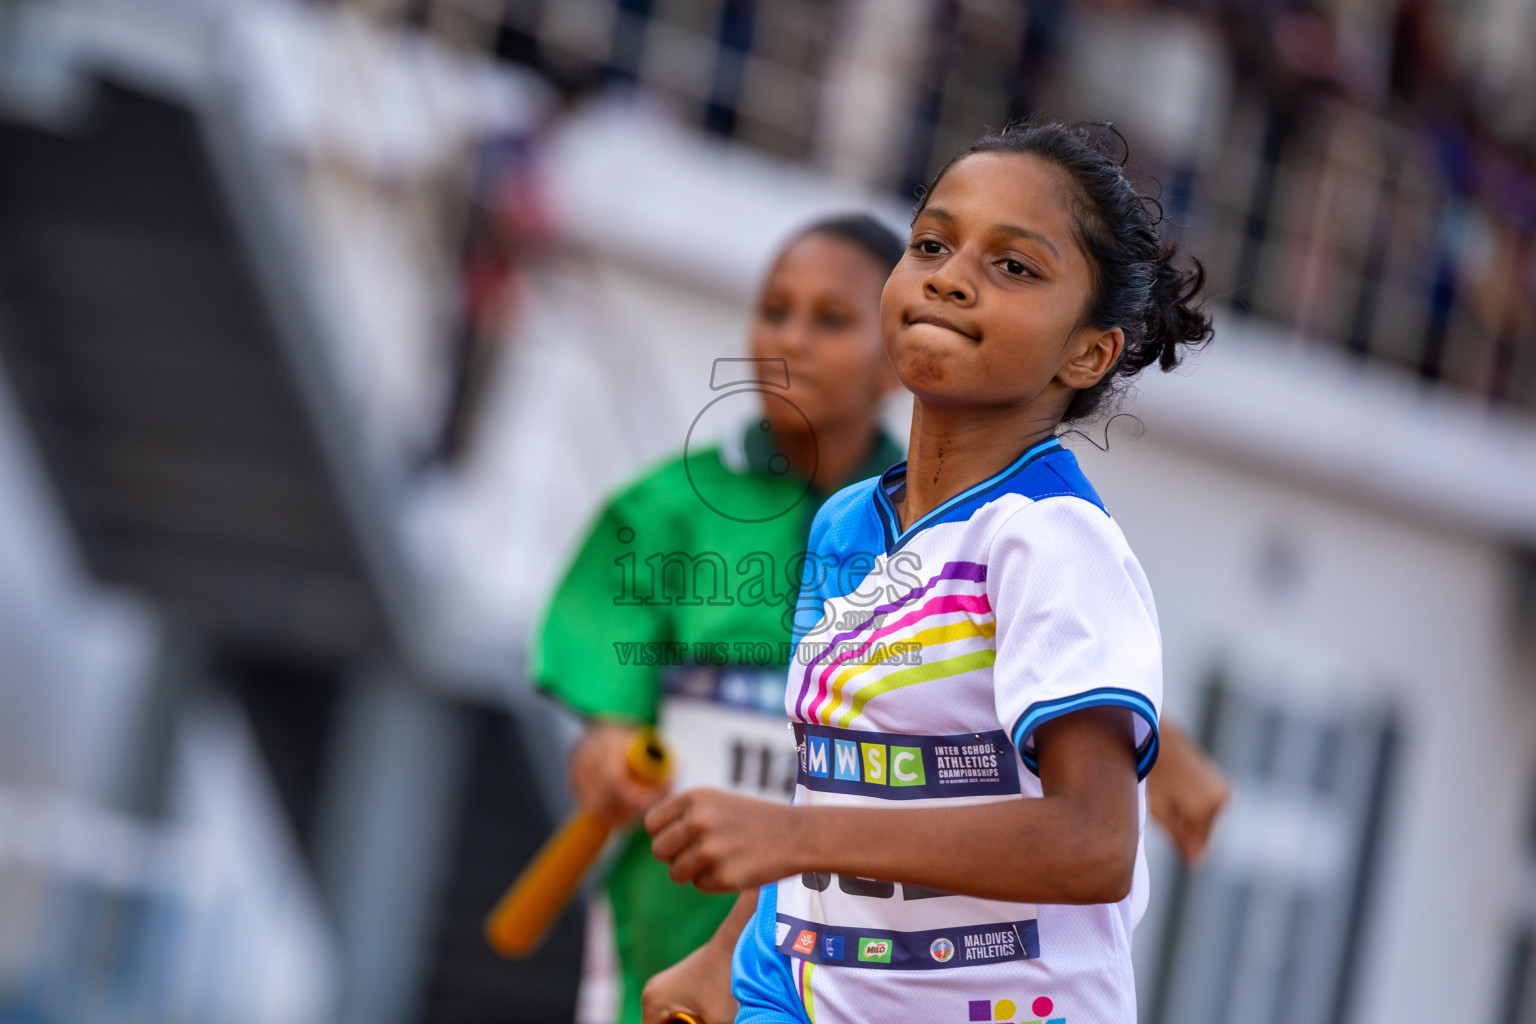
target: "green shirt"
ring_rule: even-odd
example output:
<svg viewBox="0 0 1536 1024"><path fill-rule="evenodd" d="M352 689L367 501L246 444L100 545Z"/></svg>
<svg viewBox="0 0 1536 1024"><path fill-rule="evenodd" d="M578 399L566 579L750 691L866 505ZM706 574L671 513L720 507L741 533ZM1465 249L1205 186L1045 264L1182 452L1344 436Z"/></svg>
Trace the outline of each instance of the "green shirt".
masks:
<svg viewBox="0 0 1536 1024"><path fill-rule="evenodd" d="M534 650L532 673L536 685L584 716L653 723L666 674L679 664L696 663L788 667L791 620L811 518L828 494L812 491L774 448L764 421L735 442L688 452L650 469L614 496L599 515L553 596ZM647 978L678 961L709 938L731 907L735 896L708 895L670 881L665 866L651 857L648 836L636 829L607 876L624 990L621 1023L640 1021L640 990ZM877 475L903 458L901 450L882 432L868 458L842 485Z"/></svg>
<svg viewBox="0 0 1536 1024"><path fill-rule="evenodd" d="M792 608L799 586L802 558L811 520L827 494L817 494L789 470L763 430L753 428L734 451L711 447L663 462L620 491L603 510L553 596L534 654L533 675L537 685L583 715L654 723L662 679L670 667L690 661L787 667ZM883 433L851 482L877 475L903 457L899 449Z"/></svg>

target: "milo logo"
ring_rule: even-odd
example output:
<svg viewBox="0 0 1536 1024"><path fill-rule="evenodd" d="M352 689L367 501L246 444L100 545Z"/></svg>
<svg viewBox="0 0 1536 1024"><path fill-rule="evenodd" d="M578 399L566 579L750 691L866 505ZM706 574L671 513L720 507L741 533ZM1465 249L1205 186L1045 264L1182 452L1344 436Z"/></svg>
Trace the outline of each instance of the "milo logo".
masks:
<svg viewBox="0 0 1536 1024"><path fill-rule="evenodd" d="M890 963L893 943L891 939L860 938L858 960L865 962L873 962Z"/></svg>

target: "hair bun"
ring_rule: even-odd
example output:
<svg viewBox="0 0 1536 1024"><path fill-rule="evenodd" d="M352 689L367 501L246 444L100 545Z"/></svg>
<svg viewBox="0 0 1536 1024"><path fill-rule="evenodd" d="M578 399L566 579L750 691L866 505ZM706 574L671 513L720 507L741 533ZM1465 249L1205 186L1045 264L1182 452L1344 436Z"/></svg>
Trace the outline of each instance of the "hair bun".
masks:
<svg viewBox="0 0 1536 1024"><path fill-rule="evenodd" d="M1209 315L1198 298L1205 281L1205 270L1199 259L1180 260L1177 245L1169 244L1163 247L1155 266L1145 314L1144 337L1148 351L1142 367L1156 361L1165 373L1179 364L1184 346L1198 346L1209 340L1213 332Z"/></svg>

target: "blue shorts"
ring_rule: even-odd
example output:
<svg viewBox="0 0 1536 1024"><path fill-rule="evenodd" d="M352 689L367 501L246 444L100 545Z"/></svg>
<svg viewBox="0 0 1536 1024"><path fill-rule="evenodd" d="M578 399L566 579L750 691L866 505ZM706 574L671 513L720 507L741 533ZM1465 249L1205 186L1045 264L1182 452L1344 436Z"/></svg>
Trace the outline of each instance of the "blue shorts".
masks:
<svg viewBox="0 0 1536 1024"><path fill-rule="evenodd" d="M734 951L732 965L732 991L740 1006L735 1024L811 1024L801 999L799 972L807 966L777 951L775 939L777 921L775 884L760 888L757 910L744 930Z"/></svg>

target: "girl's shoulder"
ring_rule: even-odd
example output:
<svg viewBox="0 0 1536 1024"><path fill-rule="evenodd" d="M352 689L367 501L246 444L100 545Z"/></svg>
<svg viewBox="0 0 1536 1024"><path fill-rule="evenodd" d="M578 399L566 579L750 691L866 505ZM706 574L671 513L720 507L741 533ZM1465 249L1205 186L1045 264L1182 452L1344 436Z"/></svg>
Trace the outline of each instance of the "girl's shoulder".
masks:
<svg viewBox="0 0 1536 1024"><path fill-rule="evenodd" d="M998 506L988 532L990 550L1021 544L1042 554L1063 555L1075 549L1096 548L1121 556L1130 552L1119 526L1069 450L1061 449L1033 464L1011 484Z"/></svg>
<svg viewBox="0 0 1536 1024"><path fill-rule="evenodd" d="M830 522L847 517L865 508L879 483L881 478L876 475L848 485L830 495L822 504L815 515L813 522Z"/></svg>
<svg viewBox="0 0 1536 1024"><path fill-rule="evenodd" d="M1041 502L1054 498L1075 498L1096 509L1101 516L1108 517L1109 513L1102 499L1082 470L1074 453L1063 447L1053 451L1031 464L1021 473L1013 491L1033 503Z"/></svg>
<svg viewBox="0 0 1536 1024"><path fill-rule="evenodd" d="M633 505L682 503L686 501L690 471L689 458L691 454L694 466L710 467L719 461L716 445L692 453L681 451L670 452L644 465L624 481L612 495L613 502Z"/></svg>
<svg viewBox="0 0 1536 1024"><path fill-rule="evenodd" d="M815 553L833 550L883 550L883 540L878 521L874 516L872 497L880 482L880 477L870 477L847 486L835 492L823 502L813 518L807 542L808 551Z"/></svg>

